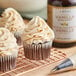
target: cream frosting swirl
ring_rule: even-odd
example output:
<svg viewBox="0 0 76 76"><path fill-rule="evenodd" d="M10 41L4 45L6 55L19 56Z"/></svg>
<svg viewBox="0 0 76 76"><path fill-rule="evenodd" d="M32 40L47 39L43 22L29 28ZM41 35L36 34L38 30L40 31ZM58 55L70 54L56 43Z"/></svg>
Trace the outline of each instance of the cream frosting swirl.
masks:
<svg viewBox="0 0 76 76"><path fill-rule="evenodd" d="M34 17L27 25L29 27L25 28L23 35L22 33L22 40L28 44L34 42L32 43L37 43L42 42L40 43L47 41L53 40L54 38L54 32L52 30L43 19L38 16Z"/></svg>
<svg viewBox="0 0 76 76"><path fill-rule="evenodd" d="M3 55L11 55L13 52L14 50L16 54L17 50L18 52L18 48L15 37L14 36L8 29L4 28L0 28L0 56Z"/></svg>
<svg viewBox="0 0 76 76"><path fill-rule="evenodd" d="M21 16L15 9L11 8L9 8L5 9L5 10L2 14L2 18L0 20L0 26L4 27L8 29L13 33L19 32L19 33L23 32L24 28L26 27L24 22Z"/></svg>

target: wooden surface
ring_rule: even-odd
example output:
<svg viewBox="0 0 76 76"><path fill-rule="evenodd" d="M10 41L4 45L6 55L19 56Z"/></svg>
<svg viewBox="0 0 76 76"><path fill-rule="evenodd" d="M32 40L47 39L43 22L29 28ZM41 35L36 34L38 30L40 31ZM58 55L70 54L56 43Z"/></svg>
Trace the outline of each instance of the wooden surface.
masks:
<svg viewBox="0 0 76 76"><path fill-rule="evenodd" d="M39 68L30 72L25 73L25 72L20 75L16 75L19 76L76 76L76 70L73 70L69 71L56 74L47 75L50 73L51 69L57 65L61 62L63 61L60 61L53 64L49 64L51 65L46 66L43 68ZM72 46L74 47L64 48L56 48L64 52L65 54L66 52L67 57L72 56L70 55L76 54L76 46ZM27 23L26 19L25 22Z"/></svg>
<svg viewBox="0 0 76 76"><path fill-rule="evenodd" d="M73 70L65 72L54 74L49 75L50 72L52 68L59 64L59 63L63 61L58 61L60 62L56 62L53 64L51 64L47 66L40 68L34 70L26 73L25 72L21 74L17 75L18 76L26 76L24 75L29 76L68 76L66 75L71 76L75 76L76 74L76 70ZM68 57L76 53L76 47L69 47L71 48L66 48L62 49L58 48L60 50L66 53L67 54L67 58Z"/></svg>

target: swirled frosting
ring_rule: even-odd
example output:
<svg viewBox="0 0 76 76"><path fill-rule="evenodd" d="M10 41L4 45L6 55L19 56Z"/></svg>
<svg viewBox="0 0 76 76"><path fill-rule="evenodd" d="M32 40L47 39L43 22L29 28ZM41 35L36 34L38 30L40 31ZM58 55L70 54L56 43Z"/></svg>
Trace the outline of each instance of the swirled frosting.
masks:
<svg viewBox="0 0 76 76"><path fill-rule="evenodd" d="M0 28L0 56L6 55L10 55L14 52L17 53L18 49L18 47L16 41L16 40L13 34L11 33L10 32L8 29L4 28Z"/></svg>
<svg viewBox="0 0 76 76"><path fill-rule="evenodd" d="M54 39L54 32L52 30L43 19L37 16L33 18L27 25L29 27L25 28L23 35L22 33L22 40L28 44L31 43L38 43L42 42L40 43L44 42L49 41Z"/></svg>
<svg viewBox="0 0 76 76"><path fill-rule="evenodd" d="M19 32L20 34L24 29L26 27L24 22L22 18L18 12L12 8L8 8L6 9L5 10L2 14L2 18L0 20L0 26L4 27L8 29L13 33Z"/></svg>

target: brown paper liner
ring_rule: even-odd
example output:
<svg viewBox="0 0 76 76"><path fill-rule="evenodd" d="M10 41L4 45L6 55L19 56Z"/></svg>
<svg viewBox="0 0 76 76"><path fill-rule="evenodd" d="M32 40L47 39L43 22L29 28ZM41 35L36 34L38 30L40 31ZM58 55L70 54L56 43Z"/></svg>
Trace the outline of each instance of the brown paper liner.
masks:
<svg viewBox="0 0 76 76"><path fill-rule="evenodd" d="M15 35L15 38L17 39L17 43L20 47L22 44L22 40L20 36Z"/></svg>
<svg viewBox="0 0 76 76"><path fill-rule="evenodd" d="M10 70L14 68L15 68L16 64L16 57L12 56L3 56L1 57L0 58L0 71L1 71L5 72Z"/></svg>
<svg viewBox="0 0 76 76"><path fill-rule="evenodd" d="M45 59L50 57L50 49L52 45L52 42L48 42L44 43L34 44L28 45L24 43L24 54L26 58L33 60L45 60Z"/></svg>

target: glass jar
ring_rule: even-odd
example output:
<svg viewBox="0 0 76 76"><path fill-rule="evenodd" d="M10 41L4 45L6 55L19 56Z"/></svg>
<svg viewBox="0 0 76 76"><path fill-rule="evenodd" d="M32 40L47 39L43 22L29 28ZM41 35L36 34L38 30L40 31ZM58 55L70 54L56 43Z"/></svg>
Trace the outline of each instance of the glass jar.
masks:
<svg viewBox="0 0 76 76"><path fill-rule="evenodd" d="M49 25L53 30L55 34L55 38L53 46L60 47L67 47L71 46L76 45L76 0L48 0L48 23Z"/></svg>
<svg viewBox="0 0 76 76"><path fill-rule="evenodd" d="M33 16L37 16L37 15L44 18L45 20L47 16L47 0L0 0L0 8L6 8L10 7L14 8L20 12L23 17L32 18Z"/></svg>

